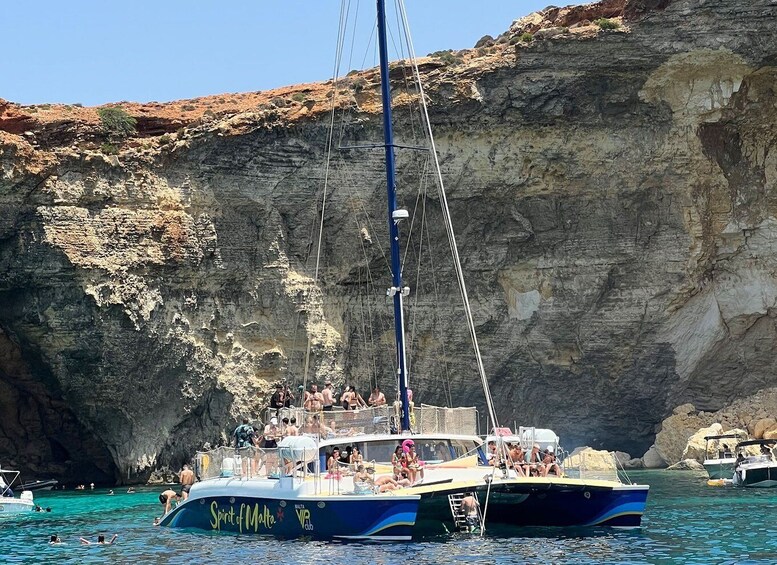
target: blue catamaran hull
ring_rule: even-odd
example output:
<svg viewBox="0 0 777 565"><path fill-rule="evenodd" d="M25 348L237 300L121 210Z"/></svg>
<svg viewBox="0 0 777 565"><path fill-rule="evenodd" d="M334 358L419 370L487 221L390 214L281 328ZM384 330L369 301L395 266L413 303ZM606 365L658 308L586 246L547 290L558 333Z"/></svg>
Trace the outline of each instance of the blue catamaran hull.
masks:
<svg viewBox="0 0 777 565"><path fill-rule="evenodd" d="M398 541L411 539L419 504L418 498L356 497L328 497L290 500L267 498L219 496L190 499L176 508L164 517L159 525L172 527L245 534L263 534L286 538L307 537L327 539L369 539L383 541Z"/></svg>

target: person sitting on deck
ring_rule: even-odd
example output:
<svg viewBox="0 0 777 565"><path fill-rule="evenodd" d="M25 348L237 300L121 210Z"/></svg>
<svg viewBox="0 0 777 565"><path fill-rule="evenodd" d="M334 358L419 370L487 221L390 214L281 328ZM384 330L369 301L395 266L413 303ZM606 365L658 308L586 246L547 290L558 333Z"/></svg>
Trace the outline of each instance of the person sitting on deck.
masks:
<svg viewBox="0 0 777 565"><path fill-rule="evenodd" d="M421 483L424 479L424 468L422 462L420 461L416 452L414 443L409 445L409 450L406 454L407 466L410 476L411 484Z"/></svg>
<svg viewBox="0 0 777 565"><path fill-rule="evenodd" d="M396 483L403 487L411 486L411 483L409 479L409 474L407 470L401 467L395 467L393 471L393 478Z"/></svg>
<svg viewBox="0 0 777 565"><path fill-rule="evenodd" d="M551 470L558 477L562 475L560 467L557 462L555 454L552 447L550 447L544 450L542 462L544 467L544 475L542 476L547 476Z"/></svg>
<svg viewBox="0 0 777 565"><path fill-rule="evenodd" d="M528 467L525 463L525 454L519 442L511 445L508 453L511 464L519 476L527 476Z"/></svg>
<svg viewBox="0 0 777 565"><path fill-rule="evenodd" d="M528 462L529 474L532 476L545 476L546 472L544 464L542 463L543 455L540 451L540 447L538 444L534 444L531 451L528 455Z"/></svg>
<svg viewBox="0 0 777 565"><path fill-rule="evenodd" d="M391 463L396 472L406 467L407 466L405 457L403 451L402 446L398 445L395 449L394 453L392 454Z"/></svg>
<svg viewBox="0 0 777 565"><path fill-rule="evenodd" d="M357 446L353 446L351 454L350 453L349 463L352 469L356 469L359 465L363 463L363 457Z"/></svg>
<svg viewBox="0 0 777 565"><path fill-rule="evenodd" d="M327 470L329 474L334 474L339 473L340 468L339 464L340 456L340 451L339 447L334 447L332 452L327 461Z"/></svg>
<svg viewBox="0 0 777 565"><path fill-rule="evenodd" d="M366 471L364 465L359 465L353 478L354 486L354 492L357 494L373 493L374 481L371 473L372 469Z"/></svg>

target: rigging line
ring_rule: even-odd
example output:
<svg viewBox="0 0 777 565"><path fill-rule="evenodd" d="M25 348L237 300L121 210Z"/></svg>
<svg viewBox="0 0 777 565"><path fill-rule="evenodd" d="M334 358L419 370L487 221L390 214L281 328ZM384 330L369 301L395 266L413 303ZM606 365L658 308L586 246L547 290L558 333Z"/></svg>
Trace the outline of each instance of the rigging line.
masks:
<svg viewBox="0 0 777 565"><path fill-rule="evenodd" d="M364 178L361 178L361 183L357 182L357 179L351 175L351 170L341 154L337 161L338 165L337 170L343 175L343 185L351 198L352 211L362 213L369 228L369 235L379 243L380 241L378 232L375 228L371 217L365 205L365 201L353 188L358 184L364 184ZM377 245L390 274L391 270L390 259L386 256L384 245ZM356 205L355 209L352 207Z"/></svg>
<svg viewBox="0 0 777 565"><path fill-rule="evenodd" d="M443 392L449 406L453 406L450 383L450 372L445 344L445 336L442 331L439 313L439 309L434 309L435 322L433 322L433 327L437 329L437 335L442 351L441 359L443 367L443 373L442 384ZM427 240L427 247L429 255L430 266L435 304L440 304L439 291L439 284L437 278L437 269L435 263L434 254L430 251L433 249L430 231L427 229L421 233L425 233ZM426 224L426 205L428 196L425 196L423 206L422 225ZM427 169L424 170L424 179L429 165L429 158L426 162Z"/></svg>
<svg viewBox="0 0 777 565"><path fill-rule="evenodd" d="M400 36L400 52L402 67L403 78L405 85L406 92L410 93L409 82L408 78L407 67L404 63L405 57L404 47L406 43L409 43L408 37L401 33ZM411 139L416 140L415 111L413 101L410 95L408 105L408 111L411 134ZM401 11L398 0L395 4L396 8L395 13L397 21L397 29L402 30L403 28L400 21L400 9ZM404 37L405 42L401 41ZM411 75L411 82L412 80L412 72Z"/></svg>
<svg viewBox="0 0 777 565"><path fill-rule="evenodd" d="M446 221L446 229L449 235L449 242L454 258L454 265L464 304L468 326L476 357L478 369L480 375L487 406L493 427L498 428L498 422L494 405L480 351L473 317L469 301L459 254L457 248L455 236L452 223L435 143L429 118L425 95L414 51L404 6L404 0L399 0L402 19L408 40L408 45L412 63L418 85L423 114L438 181L438 186L443 214Z"/></svg>
<svg viewBox="0 0 777 565"><path fill-rule="evenodd" d="M448 362L447 352L445 346L445 336L442 330L439 312L435 309L435 314L437 333L437 337L440 344L441 355L440 359L442 363L444 375L442 379L443 385L443 391L449 406L453 405L450 383L450 370ZM430 258L435 303L440 304L439 291L439 285L433 258ZM427 231L427 244L430 249L432 247L430 234Z"/></svg>
<svg viewBox="0 0 777 565"><path fill-rule="evenodd" d="M439 309L434 309L434 317L433 328L437 328L437 334L440 345L437 351L439 357L439 349L442 349L442 355L441 359L443 370L443 374L440 379L442 382L443 393L449 407L453 405L450 383L450 370L447 357L447 353L445 349L445 336L442 331ZM440 304L439 293L439 286L437 278L437 271L435 263L430 231L427 227L424 232L427 238L427 246L429 257L435 304ZM426 204L429 196L425 193L423 208L422 225L428 225L426 221ZM426 163L427 167L424 172L425 178L429 163L428 159Z"/></svg>
<svg viewBox="0 0 777 565"><path fill-rule="evenodd" d="M338 36L338 47L343 50L347 32L348 23L350 16L350 0L341 0L341 14L344 9L345 11L345 23L341 22L342 30L342 36ZM340 111L340 118L339 122L340 128L338 136L338 146L342 145L342 141L344 134L344 129L346 121L346 117L350 112L351 103L344 103ZM341 71L342 55L341 52L334 74L334 83L336 84ZM347 9L344 8L347 2ZM355 33L353 33L353 37L355 38ZM337 93L335 90L335 96ZM353 50L353 45L351 49Z"/></svg>
<svg viewBox="0 0 777 565"><path fill-rule="evenodd" d="M348 62L348 72L350 72L352 65L353 57L355 50L356 31L358 24L359 6L360 4L357 0L355 13L353 21L353 27L351 33L351 45ZM341 146L344 138L345 132L346 117L350 117L352 106L351 104L345 104L341 112L340 131L340 135L338 139L338 146ZM347 20L351 17L347 15L345 27L346 31L344 32L343 41L344 42L347 35ZM348 2L348 12L350 15L350 0ZM338 67L338 71L340 71L342 67ZM367 48L369 50L369 44Z"/></svg>
<svg viewBox="0 0 777 565"><path fill-rule="evenodd" d="M416 291L413 296L413 307L411 325L411 336L410 345L413 350L420 349L415 341L417 311L418 313L419 306L421 283L421 266L423 255L423 245L424 221L426 190L425 177L424 172L428 163L428 156L425 162L424 167L420 172L419 182L415 205L410 228L408 231L408 241L405 253L402 263L402 268L404 273L404 265L411 248L411 237L418 211L420 201L422 210L418 252L417 257L416 277L415 281ZM412 362L412 354L408 358L408 373L410 373Z"/></svg>
<svg viewBox="0 0 777 565"><path fill-rule="evenodd" d="M343 183L351 198L352 207L355 203L356 212L362 212L371 231L369 237L379 242L378 234L374 228L371 218L364 204L364 200L352 188L353 184ZM362 253L364 257L367 270L367 275L366 284L369 297L376 295L376 286L370 266L370 261L364 239L360 237L362 249ZM350 180L350 176L351 171L342 157L337 161L339 171ZM381 350L375 345L375 331L374 324L370 323L370 344L373 352ZM390 268L388 260L385 254L385 247L377 243L373 242L377 247L385 264ZM378 360L375 353L371 354L373 368L373 374L378 375ZM377 323L382 334L387 330L386 325L380 317ZM372 310L372 302L367 300L369 319L372 321L374 317ZM356 218L357 226L357 233L360 233L358 222Z"/></svg>
<svg viewBox="0 0 777 565"><path fill-rule="evenodd" d="M410 324L410 338L407 344L408 353L407 356L407 371L410 375L413 363L413 354L416 349L416 326L417 314L419 307L419 299L421 259L421 255L422 237L419 240L419 251L416 263L416 289L412 299L412 305L413 305ZM417 194L411 226L408 232L408 240L402 267L404 273L404 264L410 249L411 242L410 237L417 213L418 208L421 195L421 185ZM423 230L423 223L420 228Z"/></svg>
<svg viewBox="0 0 777 565"><path fill-rule="evenodd" d="M340 17L333 75L333 89L332 104L330 116L330 124L327 143L327 154L326 159L320 221L314 273L314 284L318 284L323 233L328 187L334 132L334 121L336 112L337 74L342 55L342 47L347 19L346 0L341 3ZM307 342L304 362L303 381L303 391L307 389L307 384L310 362L311 340L311 328L307 327Z"/></svg>
<svg viewBox="0 0 777 565"><path fill-rule="evenodd" d="M358 269L357 288L357 293L359 301L360 323L362 342L363 345L367 343L367 334L364 311L364 297L362 293L362 278L361 274L362 270L360 266ZM369 271L369 263L363 238L361 237L358 220L354 216L354 221L359 235L360 245L365 261L365 268L368 273ZM372 377L367 379L372 383Z"/></svg>

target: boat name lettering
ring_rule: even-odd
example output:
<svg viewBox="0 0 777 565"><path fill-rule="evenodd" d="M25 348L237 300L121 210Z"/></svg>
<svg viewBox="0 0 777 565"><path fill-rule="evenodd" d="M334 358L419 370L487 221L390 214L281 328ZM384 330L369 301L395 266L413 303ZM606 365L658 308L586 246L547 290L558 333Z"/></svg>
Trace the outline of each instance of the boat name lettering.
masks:
<svg viewBox="0 0 777 565"><path fill-rule="evenodd" d="M314 530L314 528L311 519L311 512L303 506L299 505L295 505L296 513L301 526L303 530L310 531Z"/></svg>
<svg viewBox="0 0 777 565"><path fill-rule="evenodd" d="M258 503L251 504L241 503L236 513L235 506L230 505L226 508L220 508L218 502L214 500L210 506L211 518L210 525L212 529L220 531L223 526L233 526L227 529L233 530L235 525L240 533L252 531L257 533L261 528L270 529L274 526L276 520L266 505L262 505Z"/></svg>

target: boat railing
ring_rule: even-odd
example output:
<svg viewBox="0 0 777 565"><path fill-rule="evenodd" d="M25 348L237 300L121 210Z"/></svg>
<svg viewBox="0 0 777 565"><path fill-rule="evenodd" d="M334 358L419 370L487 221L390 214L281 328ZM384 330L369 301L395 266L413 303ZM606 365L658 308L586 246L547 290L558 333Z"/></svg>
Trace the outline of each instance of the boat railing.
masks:
<svg viewBox="0 0 777 565"><path fill-rule="evenodd" d="M363 408L355 410L343 410L338 407L330 411L309 411L295 407L276 409L268 409L265 413L265 423L275 417L280 426L284 418L295 419L300 432L325 438L366 434L385 434L396 433L399 428L399 407L392 405ZM440 433L470 435L476 435L478 415L477 410L473 407L449 408L423 404L411 407L411 429L416 433Z"/></svg>
<svg viewBox="0 0 777 565"><path fill-rule="evenodd" d="M614 453L597 451L593 453L588 451L583 451L567 456L564 461L564 473L571 478L578 478L584 480L599 480L621 482L618 472L618 463Z"/></svg>
<svg viewBox="0 0 777 565"><path fill-rule="evenodd" d="M278 448L268 449L253 447L238 448L223 446L206 451L197 452L195 456L195 473L199 480L205 480L222 477L249 478L276 478L288 470L283 467Z"/></svg>

